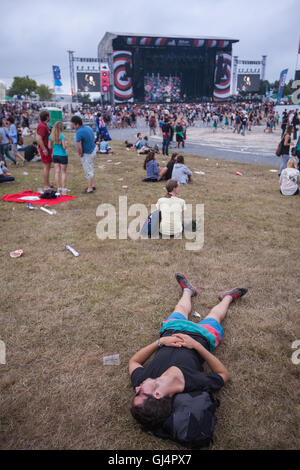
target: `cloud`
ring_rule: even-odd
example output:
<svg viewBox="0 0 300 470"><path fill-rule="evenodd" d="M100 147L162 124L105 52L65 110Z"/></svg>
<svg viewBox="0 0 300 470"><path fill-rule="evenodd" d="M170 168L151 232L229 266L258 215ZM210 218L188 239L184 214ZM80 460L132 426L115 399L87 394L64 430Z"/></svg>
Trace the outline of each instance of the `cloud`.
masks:
<svg viewBox="0 0 300 470"><path fill-rule="evenodd" d="M271 80L277 79L283 68L289 67L289 78L293 77L295 67L299 36L298 24L300 15L300 2L296 0L286 0L282 2L275 2L271 0L253 0L249 2L237 2L237 0L174 0L153 0L149 1L139 0L114 0L110 2L98 0L73 0L44 2L15 0L13 8L1 8L1 24L6 26L0 29L0 43L6 45L0 49L0 61L1 67L0 78L9 83L14 76L27 74L41 83L52 85L51 68L53 64L60 65L64 82L69 83L68 58L67 49L75 50L78 56L97 57L97 44L107 31L114 31L171 35L174 34L190 36L220 36L237 38L241 42L234 46L233 53L241 58L260 60L262 54L268 54L266 77Z"/></svg>

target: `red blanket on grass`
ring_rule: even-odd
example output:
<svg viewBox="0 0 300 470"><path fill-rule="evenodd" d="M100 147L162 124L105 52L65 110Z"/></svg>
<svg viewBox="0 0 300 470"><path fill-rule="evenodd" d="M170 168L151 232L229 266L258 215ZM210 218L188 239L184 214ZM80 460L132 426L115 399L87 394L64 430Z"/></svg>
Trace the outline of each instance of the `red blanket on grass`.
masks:
<svg viewBox="0 0 300 470"><path fill-rule="evenodd" d="M30 200L30 198L35 196L39 197L41 193L37 193L32 191L23 191L23 192L15 194L8 194L0 198L4 201L8 202L29 203L33 205L46 205L51 206L59 204L76 198L77 197L71 196L63 196L63 195L54 199L48 199Z"/></svg>

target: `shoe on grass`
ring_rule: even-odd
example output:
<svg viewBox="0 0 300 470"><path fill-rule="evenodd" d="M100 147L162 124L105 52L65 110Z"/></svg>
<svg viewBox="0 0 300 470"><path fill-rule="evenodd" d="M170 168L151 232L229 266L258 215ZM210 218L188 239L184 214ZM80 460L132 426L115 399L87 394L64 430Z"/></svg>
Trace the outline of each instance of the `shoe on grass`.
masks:
<svg viewBox="0 0 300 470"><path fill-rule="evenodd" d="M199 293L197 288L191 284L185 275L181 273L176 273L175 275L176 279L180 286L183 292L184 289L189 289L192 293L192 297L199 295L197 294Z"/></svg>
<svg viewBox="0 0 300 470"><path fill-rule="evenodd" d="M242 287L237 287L233 289L228 291L223 291L218 294L218 298L221 302L226 296L231 296L232 300L233 301L234 301L240 297L244 296L248 291L248 288Z"/></svg>
<svg viewBox="0 0 300 470"><path fill-rule="evenodd" d="M90 194L95 192L94 188L92 191L88 191L88 187L86 190L81 193L84 194Z"/></svg>

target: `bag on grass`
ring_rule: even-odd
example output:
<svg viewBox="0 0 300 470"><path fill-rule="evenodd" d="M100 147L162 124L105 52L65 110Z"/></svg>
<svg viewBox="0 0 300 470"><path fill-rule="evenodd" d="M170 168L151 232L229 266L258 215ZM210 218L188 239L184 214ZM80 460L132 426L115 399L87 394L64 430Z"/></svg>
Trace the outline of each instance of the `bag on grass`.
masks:
<svg viewBox="0 0 300 470"><path fill-rule="evenodd" d="M55 191L51 189L49 189L45 190L41 195L40 198L43 199L55 199L57 197Z"/></svg>
<svg viewBox="0 0 300 470"><path fill-rule="evenodd" d="M173 403L173 409L172 413L159 428L151 431L155 436L166 439L171 439L179 443L185 447L194 449L209 446L213 440L213 435L216 421L215 412L220 404L211 394L205 391L198 391L189 393L180 393L175 396Z"/></svg>

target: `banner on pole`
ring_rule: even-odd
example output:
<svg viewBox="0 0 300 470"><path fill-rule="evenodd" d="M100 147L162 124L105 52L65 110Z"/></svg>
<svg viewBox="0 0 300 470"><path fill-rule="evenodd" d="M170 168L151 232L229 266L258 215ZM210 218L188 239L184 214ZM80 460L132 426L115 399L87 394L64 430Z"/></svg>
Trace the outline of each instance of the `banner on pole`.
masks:
<svg viewBox="0 0 300 470"><path fill-rule="evenodd" d="M284 88L286 81L288 70L289 69L285 69L281 72L280 76L278 92L277 105L280 104Z"/></svg>
<svg viewBox="0 0 300 470"><path fill-rule="evenodd" d="M60 87L62 86L61 77L60 67L55 65L52 66L53 72L54 86L56 87Z"/></svg>

